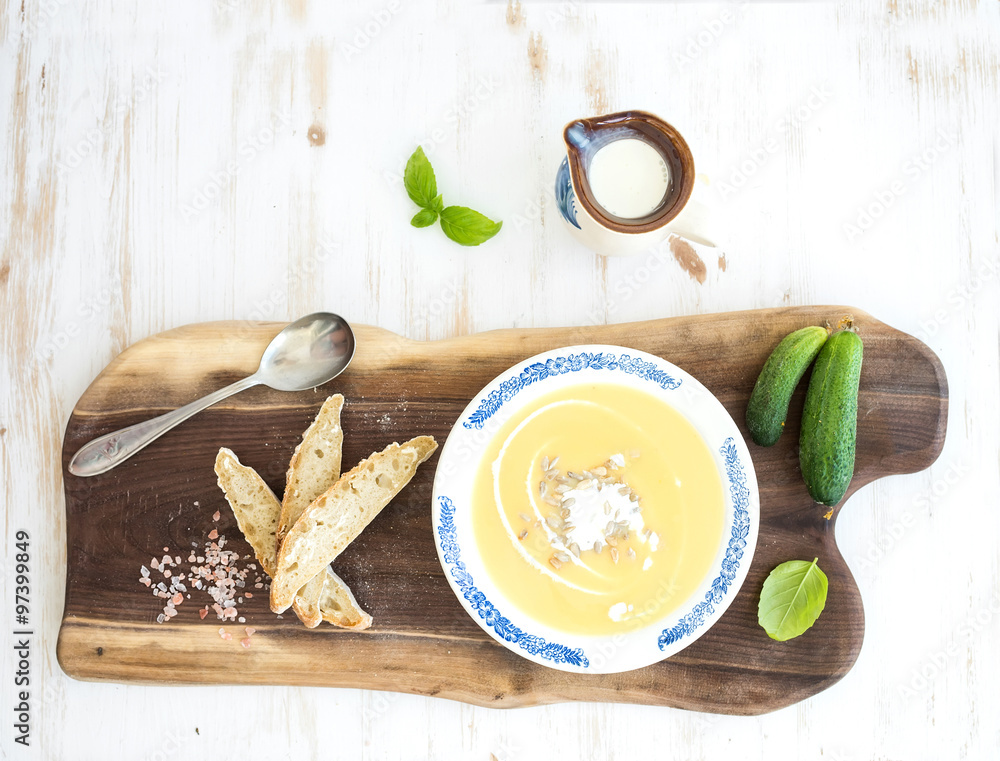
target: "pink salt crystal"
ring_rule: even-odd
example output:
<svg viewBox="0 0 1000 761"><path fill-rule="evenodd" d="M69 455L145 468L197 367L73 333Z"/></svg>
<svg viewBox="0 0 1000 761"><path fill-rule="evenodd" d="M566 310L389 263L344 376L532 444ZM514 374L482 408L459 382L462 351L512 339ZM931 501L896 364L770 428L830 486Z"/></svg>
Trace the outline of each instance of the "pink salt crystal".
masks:
<svg viewBox="0 0 1000 761"><path fill-rule="evenodd" d="M221 515L220 511L217 511L212 515L213 521L217 522L220 519Z"/></svg>
<svg viewBox="0 0 1000 761"><path fill-rule="evenodd" d="M182 603L183 599L184 599L182 593L178 592L170 599L176 605Z"/></svg>
<svg viewBox="0 0 1000 761"><path fill-rule="evenodd" d="M250 647L251 641L249 637L248 637L241 640L241 644L243 647L248 649Z"/></svg>
<svg viewBox="0 0 1000 761"><path fill-rule="evenodd" d="M252 636L255 632L255 628L251 627L246 627L245 630L245 634L246 632L248 638Z"/></svg>
<svg viewBox="0 0 1000 761"><path fill-rule="evenodd" d="M214 540L218 538L218 532L215 528L209 533L208 537L210 540Z"/></svg>
<svg viewBox="0 0 1000 761"><path fill-rule="evenodd" d="M208 612L208 606L204 606L206 607L204 608L199 611L199 615L202 620L207 616Z"/></svg>
<svg viewBox="0 0 1000 761"><path fill-rule="evenodd" d="M172 572L168 569L163 571L163 574L165 578L169 578L172 574Z"/></svg>

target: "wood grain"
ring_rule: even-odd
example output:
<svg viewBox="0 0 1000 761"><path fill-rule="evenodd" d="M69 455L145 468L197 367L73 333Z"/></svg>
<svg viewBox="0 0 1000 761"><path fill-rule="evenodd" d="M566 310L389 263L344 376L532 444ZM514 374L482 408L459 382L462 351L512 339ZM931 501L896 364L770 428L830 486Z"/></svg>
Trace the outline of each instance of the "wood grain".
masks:
<svg viewBox="0 0 1000 761"><path fill-rule="evenodd" d="M863 644L864 618L860 594L835 542L836 518L824 520L824 508L811 503L798 472L795 438L803 390L794 397L788 433L770 450L750 445L762 497L758 548L743 589L722 619L696 643L662 663L626 674L584 676L558 672L525 661L490 640L462 609L445 580L432 541L429 505L435 457L334 566L376 620L367 633L304 629L293 617L274 618L261 595L240 608L257 633L249 650L219 638L215 619L199 620L194 599L168 624L156 625L157 601L138 583L139 567L166 547L187 549L215 527L248 553L228 509L216 525L210 515L224 504L211 467L218 446L229 446L280 492L286 463L301 433L328 393L344 393L344 463L354 462L390 442L426 433L443 441L466 403L494 376L516 362L542 350L578 343L610 343L652 352L686 369L716 394L742 428L745 401L768 352L791 330L852 314L866 345L859 408L858 461L850 494L878 477L926 469L944 446L948 386L940 361L924 344L855 309L830 305L684 317L600 327L500 331L434 342L414 342L373 327L358 327L359 349L350 370L324 388L295 395L253 388L199 415L107 474L83 480L65 473L68 559L65 611L58 646L59 663L73 677L92 680L322 685L402 691L503 707L577 700L655 704L731 714L761 714L804 699L834 684L851 668ZM77 448L91 438L194 399L255 369L261 350L282 325L222 322L187 326L144 339L116 357L80 399L67 426L63 454L64 468ZM826 611L806 635L785 643L772 642L756 624L756 601L765 575L780 561L818 556L831 582Z"/></svg>

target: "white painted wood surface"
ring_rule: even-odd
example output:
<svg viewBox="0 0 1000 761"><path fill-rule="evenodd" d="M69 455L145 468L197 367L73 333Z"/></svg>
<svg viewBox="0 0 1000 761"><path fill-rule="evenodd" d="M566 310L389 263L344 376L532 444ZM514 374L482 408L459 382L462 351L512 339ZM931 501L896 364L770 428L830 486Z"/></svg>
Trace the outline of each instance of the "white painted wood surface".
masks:
<svg viewBox="0 0 1000 761"><path fill-rule="evenodd" d="M747 4L551 2L240 0L164 3L5 0L0 18L0 183L2 400L0 478L4 515L0 757L62 759L238 757L447 758L641 758L882 759L995 758L1000 746L1000 510L998 410L1000 4L983 0ZM841 683L809 701L771 715L747 719L615 705L564 705L504 712L417 697L349 690L122 686L74 682L60 672L54 652L64 590L65 538L59 455L63 427L77 397L115 353L151 333L193 321L290 317L325 308L417 338L438 338L499 327L577 324L792 304L850 302L931 343L950 373L952 411L945 453L931 471L877 482L854 497L838 524L840 543L866 598L868 635L859 662ZM654 111L678 126L719 190L729 235L724 273L709 259L709 278L699 286L672 261L598 258L571 242L549 195L565 121L631 106ZM435 229L411 229L412 207L396 177L417 142L431 155L445 197L505 220L502 234L481 249L459 249ZM32 532L32 747L13 744L13 536L19 528ZM879 218L855 232L860 206Z"/></svg>

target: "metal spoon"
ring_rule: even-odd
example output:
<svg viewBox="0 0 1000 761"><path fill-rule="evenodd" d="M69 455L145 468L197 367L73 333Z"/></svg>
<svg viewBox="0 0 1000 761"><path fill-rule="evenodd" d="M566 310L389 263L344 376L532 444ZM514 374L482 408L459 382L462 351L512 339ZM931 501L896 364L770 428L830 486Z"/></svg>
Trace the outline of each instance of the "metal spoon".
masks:
<svg viewBox="0 0 1000 761"><path fill-rule="evenodd" d="M110 470L174 427L200 411L242 390L261 384L280 391L301 391L324 384L344 371L352 360L356 346L355 336L346 320L336 314L320 312L306 316L288 325L271 342L264 351L257 371L252 375L177 409L157 417L113 432L93 440L76 452L69 465L69 471L76 476L94 476Z"/></svg>

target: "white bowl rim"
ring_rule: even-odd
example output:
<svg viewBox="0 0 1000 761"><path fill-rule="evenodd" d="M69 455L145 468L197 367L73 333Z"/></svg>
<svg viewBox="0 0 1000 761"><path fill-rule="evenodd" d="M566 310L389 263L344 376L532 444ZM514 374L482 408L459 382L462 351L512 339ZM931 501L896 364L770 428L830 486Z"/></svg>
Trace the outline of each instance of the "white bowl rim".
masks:
<svg viewBox="0 0 1000 761"><path fill-rule="evenodd" d="M452 428L442 449L433 485L432 522L435 543L446 578L465 610L487 634L516 654L547 667L578 673L616 673L644 667L673 655L697 640L722 616L740 590L752 560L759 530L759 493L753 462L739 428L717 398L690 374L666 360L643 351L613 345L587 344L556 348L525 359L497 376L471 400ZM551 628L527 615L493 583L479 557L467 512L463 514L483 449L505 420L536 398L558 388L589 382L619 383L648 391L683 414L692 423L708 446L719 471L725 497L725 519L722 540L710 570L694 593L669 615L627 633L599 636L577 634Z"/></svg>

